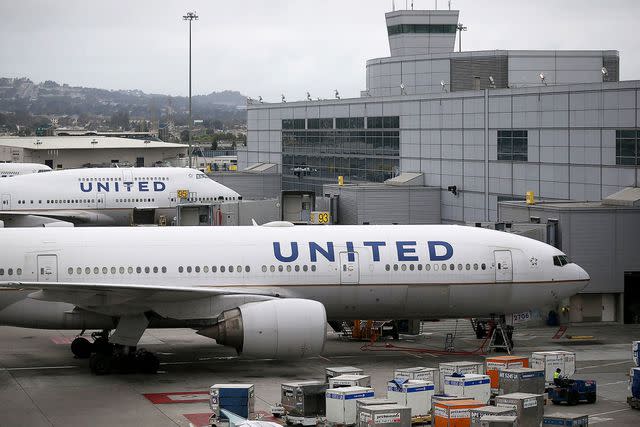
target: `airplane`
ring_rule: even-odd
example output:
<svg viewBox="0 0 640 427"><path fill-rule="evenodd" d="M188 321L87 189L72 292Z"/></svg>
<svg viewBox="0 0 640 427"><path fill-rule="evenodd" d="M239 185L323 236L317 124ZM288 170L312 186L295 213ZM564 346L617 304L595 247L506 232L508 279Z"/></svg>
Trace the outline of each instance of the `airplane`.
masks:
<svg viewBox="0 0 640 427"><path fill-rule="evenodd" d="M257 226L221 227L181 227L0 229L0 325L50 329L102 330L92 343L80 335L70 346L76 358L90 357L92 372L105 375L123 354L138 361L142 372L155 372L159 363L154 354L135 349L146 328L185 326L236 350L239 355L274 359L311 357L320 354L324 347L327 321L350 319L431 319L473 317L508 314L559 303L583 289L589 282L589 275L554 246L510 233L457 225L356 225L298 226L282 221Z"/></svg>
<svg viewBox="0 0 640 427"><path fill-rule="evenodd" d="M0 178L13 177L13 176L36 173L48 172L52 170L50 167L42 164L32 163L0 163Z"/></svg>
<svg viewBox="0 0 640 427"><path fill-rule="evenodd" d="M53 171L49 173L16 176L9 180L0 180L0 219L5 227L95 226L110 226L138 224L157 224L162 216L173 219L176 205L182 200L188 202L206 202L240 200L241 196L234 191L216 182L203 173L194 169L171 167L158 168L94 168Z"/></svg>

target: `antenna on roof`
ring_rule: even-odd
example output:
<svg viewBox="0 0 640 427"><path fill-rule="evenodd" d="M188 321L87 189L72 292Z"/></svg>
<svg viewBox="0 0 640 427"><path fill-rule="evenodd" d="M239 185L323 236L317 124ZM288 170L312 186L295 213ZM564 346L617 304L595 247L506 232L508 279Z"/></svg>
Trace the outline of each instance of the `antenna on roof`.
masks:
<svg viewBox="0 0 640 427"><path fill-rule="evenodd" d="M411 10L414 10L414 4L413 0L411 0Z"/></svg>
<svg viewBox="0 0 640 427"><path fill-rule="evenodd" d="M438 10L438 4L437 0L435 0L435 10Z"/></svg>
<svg viewBox="0 0 640 427"><path fill-rule="evenodd" d="M392 0L392 11L395 12L395 0Z"/></svg>
<svg viewBox="0 0 640 427"><path fill-rule="evenodd" d="M448 10L451 10L451 0L448 0Z"/></svg>

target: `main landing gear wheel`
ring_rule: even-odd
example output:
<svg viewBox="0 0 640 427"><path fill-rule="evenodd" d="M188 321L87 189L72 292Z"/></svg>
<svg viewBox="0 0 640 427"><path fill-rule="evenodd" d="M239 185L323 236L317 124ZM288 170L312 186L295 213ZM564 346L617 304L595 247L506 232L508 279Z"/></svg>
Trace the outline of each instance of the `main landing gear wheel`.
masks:
<svg viewBox="0 0 640 427"><path fill-rule="evenodd" d="M112 356L107 354L99 353L94 353L90 358L90 366L91 372L97 375L107 375L111 373L112 365Z"/></svg>
<svg viewBox="0 0 640 427"><path fill-rule="evenodd" d="M156 374L159 368L159 360L157 356L152 353L147 351L143 349L139 349L135 354L135 361L137 369L139 372L147 374Z"/></svg>
<svg viewBox="0 0 640 427"><path fill-rule="evenodd" d="M93 345L90 341L83 337L79 336L74 339L71 344L71 350L75 357L79 359L86 359L90 357L93 350Z"/></svg>

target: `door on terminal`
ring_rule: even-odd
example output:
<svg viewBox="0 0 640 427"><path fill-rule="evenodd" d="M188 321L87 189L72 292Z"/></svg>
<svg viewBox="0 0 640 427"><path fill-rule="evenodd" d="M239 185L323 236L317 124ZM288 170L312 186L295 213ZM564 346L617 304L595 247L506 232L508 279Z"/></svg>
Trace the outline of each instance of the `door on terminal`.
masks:
<svg viewBox="0 0 640 427"><path fill-rule="evenodd" d="M359 284L359 258L357 252L339 252L340 262L340 270L341 284Z"/></svg>
<svg viewBox="0 0 640 427"><path fill-rule="evenodd" d="M509 282L513 280L512 259L511 252L508 250L500 250L494 251L495 265L495 276L496 282Z"/></svg>
<svg viewBox="0 0 640 427"><path fill-rule="evenodd" d="M37 277L39 282L57 282L58 278L57 269L57 255L37 255L37 262L38 270Z"/></svg>
<svg viewBox="0 0 640 427"><path fill-rule="evenodd" d="M624 272L624 324L640 324L640 272Z"/></svg>

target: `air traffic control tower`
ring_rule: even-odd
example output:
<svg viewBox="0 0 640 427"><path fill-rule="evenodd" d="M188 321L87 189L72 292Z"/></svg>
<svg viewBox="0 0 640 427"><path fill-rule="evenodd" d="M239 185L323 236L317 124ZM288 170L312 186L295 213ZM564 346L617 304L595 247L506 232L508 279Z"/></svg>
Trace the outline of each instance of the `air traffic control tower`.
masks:
<svg viewBox="0 0 640 427"><path fill-rule="evenodd" d="M385 14L391 56L423 55L437 53L448 53L453 52L455 43L459 11L443 10L401 10L390 12Z"/></svg>

